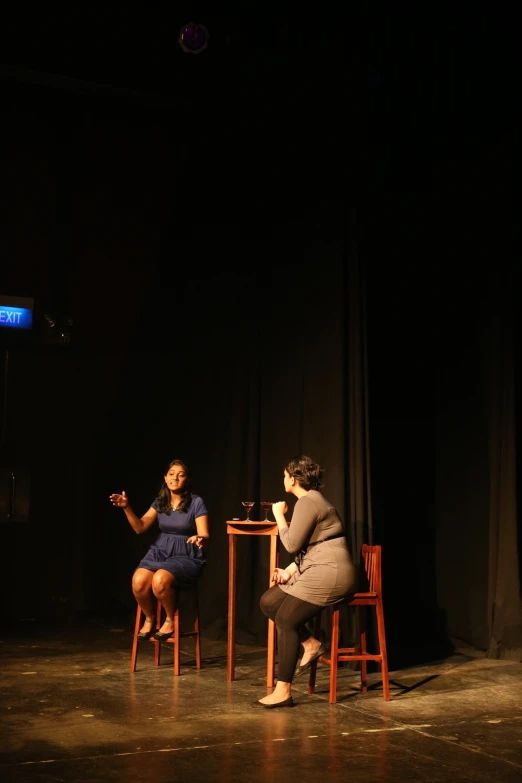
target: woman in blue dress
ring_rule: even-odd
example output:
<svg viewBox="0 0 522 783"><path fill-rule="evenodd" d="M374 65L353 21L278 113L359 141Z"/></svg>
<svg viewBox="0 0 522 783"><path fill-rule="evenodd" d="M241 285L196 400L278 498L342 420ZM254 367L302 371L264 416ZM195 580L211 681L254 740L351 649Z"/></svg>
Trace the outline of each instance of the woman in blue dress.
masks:
<svg viewBox="0 0 522 783"><path fill-rule="evenodd" d="M108 496L113 505L123 509L128 521L135 532L140 535L158 521L160 533L136 568L132 580L132 591L145 616L145 621L137 638L145 640L152 636L161 641L171 637L174 631L174 586L184 590L196 586L206 564L203 549L209 538L208 512L205 503L201 497L189 491L189 470L181 459L174 459L169 464L164 476L164 482L155 500L145 514L140 519L132 509L125 491ZM156 599L160 601L166 611L166 618L160 630L155 628Z"/></svg>

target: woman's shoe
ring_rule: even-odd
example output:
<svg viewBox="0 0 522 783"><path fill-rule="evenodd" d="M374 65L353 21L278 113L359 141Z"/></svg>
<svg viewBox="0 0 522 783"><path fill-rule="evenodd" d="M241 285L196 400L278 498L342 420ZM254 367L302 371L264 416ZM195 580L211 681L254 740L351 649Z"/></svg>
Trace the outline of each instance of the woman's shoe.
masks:
<svg viewBox="0 0 522 783"><path fill-rule="evenodd" d="M290 707L294 706L293 696L290 697L280 702L274 703L265 703L258 701L257 703L266 708L271 709L282 707Z"/></svg>
<svg viewBox="0 0 522 783"><path fill-rule="evenodd" d="M164 633L158 631L154 633L154 638L159 641L164 641L174 635L174 630L170 631L172 632Z"/></svg>
<svg viewBox="0 0 522 783"><path fill-rule="evenodd" d="M317 651L303 666L299 665L297 667L294 674L295 677L299 676L309 669L313 661L320 657L328 652L328 648L325 644L321 643L321 644Z"/></svg>
<svg viewBox="0 0 522 783"><path fill-rule="evenodd" d="M146 641L150 639L155 633L155 629L151 629L150 631L146 632L139 632L137 636L138 640L142 641Z"/></svg>

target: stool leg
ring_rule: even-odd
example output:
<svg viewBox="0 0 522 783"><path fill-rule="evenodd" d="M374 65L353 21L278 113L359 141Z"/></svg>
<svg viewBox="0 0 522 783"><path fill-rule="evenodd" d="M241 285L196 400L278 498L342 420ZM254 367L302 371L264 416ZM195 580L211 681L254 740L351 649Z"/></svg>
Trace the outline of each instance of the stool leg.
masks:
<svg viewBox="0 0 522 783"><path fill-rule="evenodd" d="M154 663L157 667L160 665L161 649L161 642L151 637L150 641L154 643L155 647L154 659ZM162 605L158 599L157 603L156 622L157 629L161 628L162 622Z"/></svg>
<svg viewBox="0 0 522 783"><path fill-rule="evenodd" d="M385 635L384 617L382 601L379 600L376 607L377 615L378 634L379 642L379 650L381 657L381 669L383 688L383 694L385 702L390 700L388 667L387 658L387 653Z"/></svg>
<svg viewBox="0 0 522 783"><path fill-rule="evenodd" d="M196 634L196 665L197 669L201 669L201 646L200 631L199 610L199 606L197 590L194 595L195 617L194 630Z"/></svg>
<svg viewBox="0 0 522 783"><path fill-rule="evenodd" d="M308 693L313 695L315 688L316 674L318 659L317 659L312 662L310 669L309 681L308 686ZM319 640L320 638L322 611L321 611L315 616L314 627L314 637Z"/></svg>
<svg viewBox="0 0 522 783"><path fill-rule="evenodd" d="M135 673L136 667L138 647L138 634L140 629L141 621L141 609L138 604L136 614L132 648L131 654L131 658L130 671Z"/></svg>
<svg viewBox="0 0 522 783"><path fill-rule="evenodd" d="M329 703L336 703L337 677L338 660L339 638L339 616L340 614L339 607L334 607L332 613L332 631L331 638L330 661L330 684Z"/></svg>
<svg viewBox="0 0 522 783"><path fill-rule="evenodd" d="M366 613L366 606L359 606L359 619L360 641L361 655L364 655L367 651ZM367 691L367 660L361 660L361 691L365 694Z"/></svg>
<svg viewBox="0 0 522 783"><path fill-rule="evenodd" d="M173 662L174 666L174 675L177 676L180 674L180 629L179 606L179 594L177 589L175 589L175 600L174 623L174 658Z"/></svg>

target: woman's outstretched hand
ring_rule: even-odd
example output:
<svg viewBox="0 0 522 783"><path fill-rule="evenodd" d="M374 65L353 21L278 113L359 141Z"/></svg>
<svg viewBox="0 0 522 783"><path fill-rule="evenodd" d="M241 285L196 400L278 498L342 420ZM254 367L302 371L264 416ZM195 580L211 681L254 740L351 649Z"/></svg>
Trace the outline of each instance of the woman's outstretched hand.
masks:
<svg viewBox="0 0 522 783"><path fill-rule="evenodd" d="M129 505L129 501L126 495L125 490L120 494L110 494L109 498L112 504L117 507L124 509Z"/></svg>
<svg viewBox="0 0 522 783"><path fill-rule="evenodd" d="M290 579L291 575L288 571L280 568L275 568L271 576L271 581L277 584L285 584Z"/></svg>
<svg viewBox="0 0 522 783"><path fill-rule="evenodd" d="M198 535L194 535L194 536L189 537L186 542L187 543L191 543L195 544L199 547L198 548L202 549L204 545L204 538Z"/></svg>

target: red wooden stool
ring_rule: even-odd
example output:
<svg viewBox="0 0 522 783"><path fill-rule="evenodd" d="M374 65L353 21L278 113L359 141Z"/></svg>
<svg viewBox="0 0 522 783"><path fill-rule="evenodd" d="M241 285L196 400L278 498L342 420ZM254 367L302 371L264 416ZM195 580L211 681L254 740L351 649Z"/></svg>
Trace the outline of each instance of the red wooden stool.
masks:
<svg viewBox="0 0 522 783"><path fill-rule="evenodd" d="M192 595L194 603L195 615L194 630L181 632L180 627L180 591L174 587L175 601L174 624L174 631L172 636L165 640L165 643L174 645L173 656L174 675L178 676L180 672L180 640L184 637L195 637L195 644L196 668L201 670L201 645L199 621L198 590L194 588L186 592ZM143 612L138 604L136 614L131 657L130 671L135 672L140 641L138 635L142 623ZM160 666L161 643L152 636L147 640L155 645L154 656L154 662L155 666ZM158 600L157 604L156 621L157 628L161 627L164 615L164 608Z"/></svg>
<svg viewBox="0 0 522 783"><path fill-rule="evenodd" d="M382 596L381 546L371 546L363 544L361 548L361 556L368 583L368 590L355 593L332 606L332 619L330 651L314 660L311 665L308 690L309 694L314 694L317 664L320 661L330 666L330 680L329 703L336 702L338 662L360 661L361 677L361 692L367 692L367 661L375 661L380 663L382 678L384 701L390 701L388 669ZM342 605L359 607L360 644L353 647L339 647L339 610ZM376 612L379 652L374 654L367 651L366 612L368 607L375 607ZM316 616L314 634L315 638L319 639L323 611Z"/></svg>

